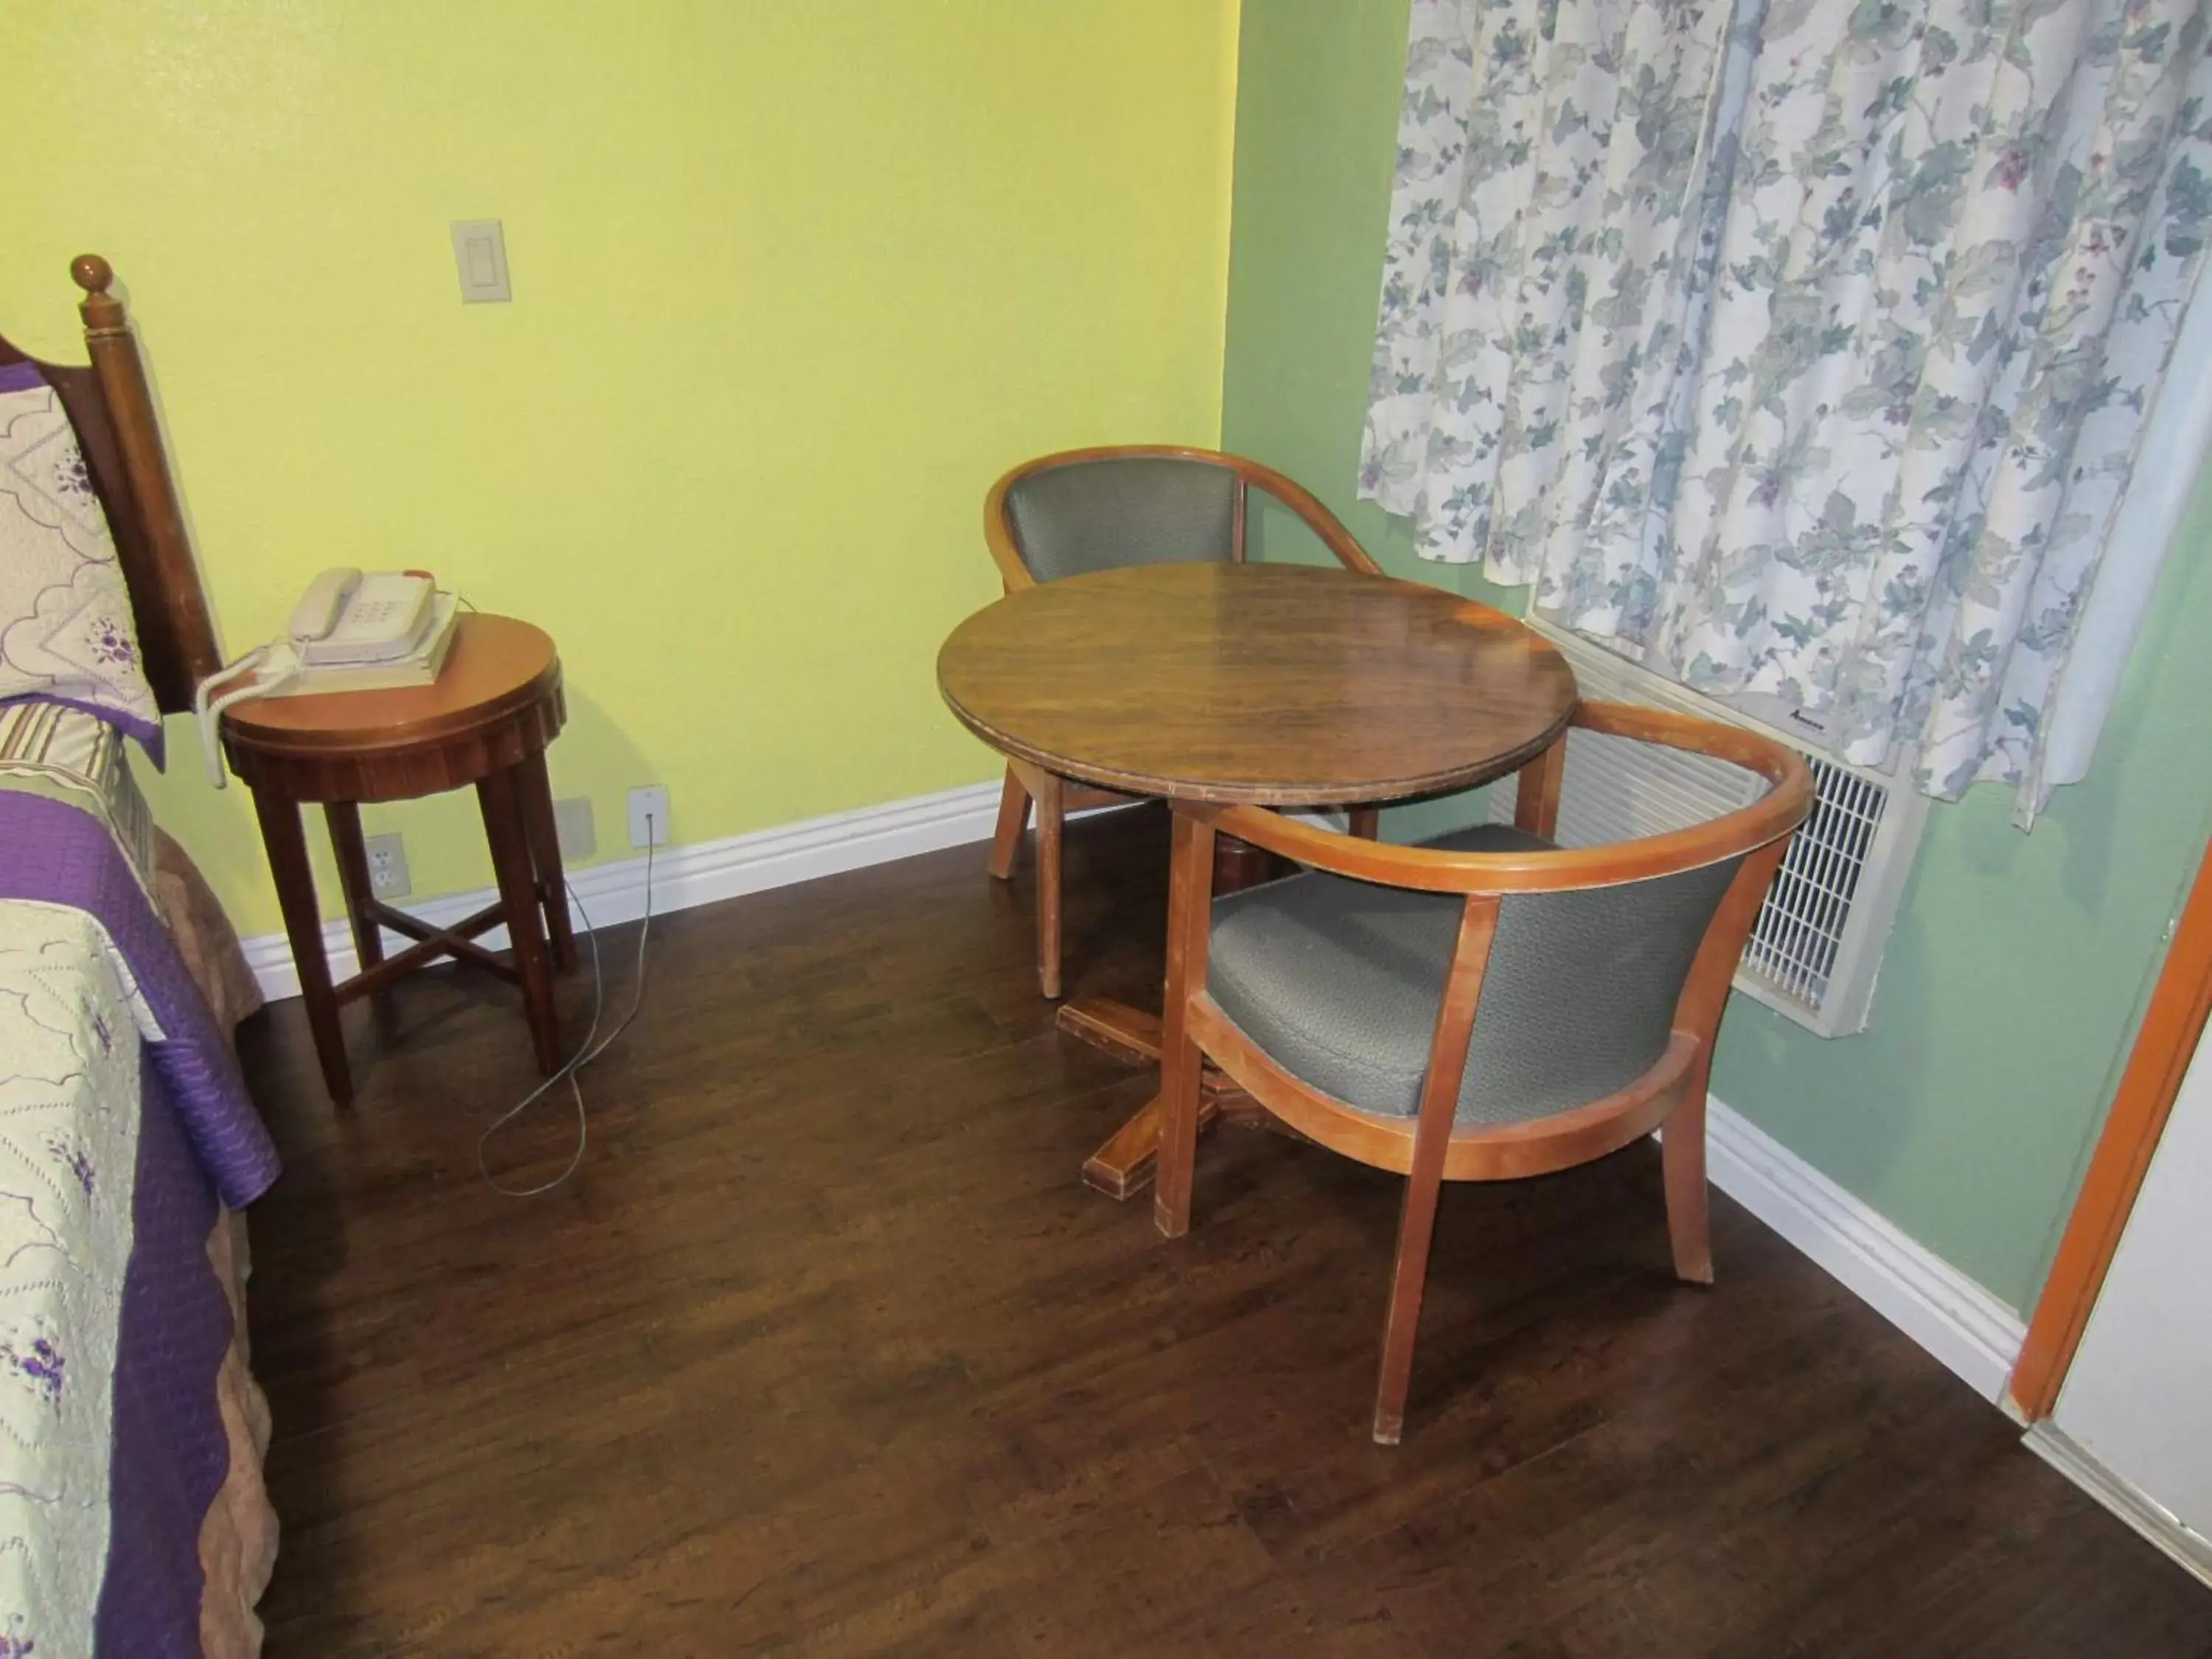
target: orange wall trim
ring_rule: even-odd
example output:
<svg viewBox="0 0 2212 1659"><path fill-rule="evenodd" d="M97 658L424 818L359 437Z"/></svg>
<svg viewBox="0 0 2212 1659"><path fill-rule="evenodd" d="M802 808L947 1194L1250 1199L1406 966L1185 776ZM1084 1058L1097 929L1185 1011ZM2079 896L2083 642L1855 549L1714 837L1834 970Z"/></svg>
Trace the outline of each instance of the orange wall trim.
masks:
<svg viewBox="0 0 2212 1659"><path fill-rule="evenodd" d="M2029 1422L2048 1417L2053 1407L2212 1007L2212 848L2209 848L2196 877L2046 1284L2035 1308L2008 1389L2014 1402Z"/></svg>

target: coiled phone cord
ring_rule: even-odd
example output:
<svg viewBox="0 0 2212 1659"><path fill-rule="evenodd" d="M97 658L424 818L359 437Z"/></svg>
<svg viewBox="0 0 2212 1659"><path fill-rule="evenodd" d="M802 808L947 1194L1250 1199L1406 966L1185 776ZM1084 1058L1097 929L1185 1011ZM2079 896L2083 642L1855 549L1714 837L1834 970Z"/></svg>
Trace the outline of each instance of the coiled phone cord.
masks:
<svg viewBox="0 0 2212 1659"><path fill-rule="evenodd" d="M644 914L638 941L633 1001L629 1011L603 1039L597 1036L605 1004L603 970L597 933L576 891L563 874L563 884L590 943L592 960L593 996L592 1019L585 1036L567 1063L483 1130L476 1148L480 1176L493 1191L512 1198L526 1198L550 1192L567 1181L579 1167L588 1142L588 1123L579 1074L626 1030L641 1011L647 984L647 949L653 917L653 826L648 814L646 855ZM485 1150L491 1138L564 1080L570 1085L575 1105L576 1138L570 1158L558 1175L538 1185L525 1188L505 1186L489 1170Z"/></svg>

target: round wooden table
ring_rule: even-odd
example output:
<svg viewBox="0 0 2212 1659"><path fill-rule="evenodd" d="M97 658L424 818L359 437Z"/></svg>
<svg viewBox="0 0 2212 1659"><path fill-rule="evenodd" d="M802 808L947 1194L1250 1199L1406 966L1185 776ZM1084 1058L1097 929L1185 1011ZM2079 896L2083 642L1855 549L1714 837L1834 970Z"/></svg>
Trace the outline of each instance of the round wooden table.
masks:
<svg viewBox="0 0 2212 1659"><path fill-rule="evenodd" d="M550 638L535 626L510 617L473 613L464 615L437 682L404 689L259 698L233 707L222 715L222 741L234 773L252 789L322 1072L333 1101L345 1104L353 1094L337 1010L415 968L447 955L520 983L538 1066L550 1075L561 1060L550 967L573 967L574 953L544 752L565 722L560 661ZM449 928L437 929L374 897L358 804L416 798L469 784L477 787L501 900ZM362 972L334 986L324 948L320 912L298 809L305 802L320 802L329 828ZM510 933L512 964L471 941L502 921ZM379 928L386 927L416 942L387 961Z"/></svg>
<svg viewBox="0 0 2212 1659"><path fill-rule="evenodd" d="M1014 592L966 620L949 636L938 658L939 690L957 718L995 750L1062 776L1170 801L1275 805L1371 805L1478 786L1553 751L1577 700L1573 674L1560 654L1538 635L1492 608L1430 586L1324 567L1233 563L1139 566L1072 577ZM1164 1037L1159 1018L1100 999L1077 999L1060 1010L1062 1029L1127 1057L1157 1060ZM1085 1181L1115 1197L1127 1197L1147 1179L1158 1138L1157 1102L1150 1103L1085 1164ZM1172 1018L1183 1006L1177 952L1170 951L1166 1005ZM1186 886L1179 864L1170 878L1171 917Z"/></svg>

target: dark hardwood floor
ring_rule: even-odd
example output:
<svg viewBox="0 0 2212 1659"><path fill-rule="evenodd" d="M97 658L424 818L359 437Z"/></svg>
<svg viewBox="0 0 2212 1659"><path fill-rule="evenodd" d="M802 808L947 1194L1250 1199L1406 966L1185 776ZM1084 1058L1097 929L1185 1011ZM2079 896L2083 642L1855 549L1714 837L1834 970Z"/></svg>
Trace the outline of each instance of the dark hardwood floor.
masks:
<svg viewBox="0 0 2212 1659"><path fill-rule="evenodd" d="M254 1354L276 1414L269 1477L285 1530L266 1613L271 1659L380 1655L935 1655L2092 1656L2136 1659L2212 1654L2212 1595L2020 1448L2014 1427L1773 1235L1717 1194L1715 1289L1671 1279L1655 1149L1645 1144L1566 1176L1447 1193L1404 1446L1377 1449L1366 1435L1398 1182L1264 1132L1224 1129L1204 1150L1192 1236L1163 1243L1144 1201L1122 1208L1079 1187L1079 1163L1146 1096L1148 1081L1056 1035L1034 988L1026 860L1012 891L987 881L978 846L778 891L656 922L646 1012L587 1078L592 1144L578 1176L545 1198L501 1198L477 1178L479 1129L533 1081L522 1019L501 988L431 974L346 1017L362 1097L344 1115L324 1101L298 1002L249 1022L241 1040L289 1170L252 1216ZM1158 976L1165 823L1150 809L1070 826L1068 961L1073 987L1144 998ZM495 1167L518 1182L557 1170L573 1130L564 1096L495 1148ZM626 1006L634 927L607 933L611 998ZM586 975L562 988L573 1034L589 1005Z"/></svg>

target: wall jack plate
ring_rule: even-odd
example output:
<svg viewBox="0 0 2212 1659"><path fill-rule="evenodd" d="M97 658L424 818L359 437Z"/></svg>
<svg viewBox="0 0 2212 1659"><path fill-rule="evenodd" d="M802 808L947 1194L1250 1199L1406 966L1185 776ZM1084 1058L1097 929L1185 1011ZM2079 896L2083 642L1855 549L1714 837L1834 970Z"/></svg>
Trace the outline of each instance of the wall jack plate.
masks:
<svg viewBox="0 0 2212 1659"><path fill-rule="evenodd" d="M669 794L665 786L644 786L628 791L628 812L630 845L638 848L666 845L669 841Z"/></svg>
<svg viewBox="0 0 2212 1659"><path fill-rule="evenodd" d="M412 890L402 834L396 832L365 836L365 846L369 871L372 896L379 899L388 900L406 896Z"/></svg>

